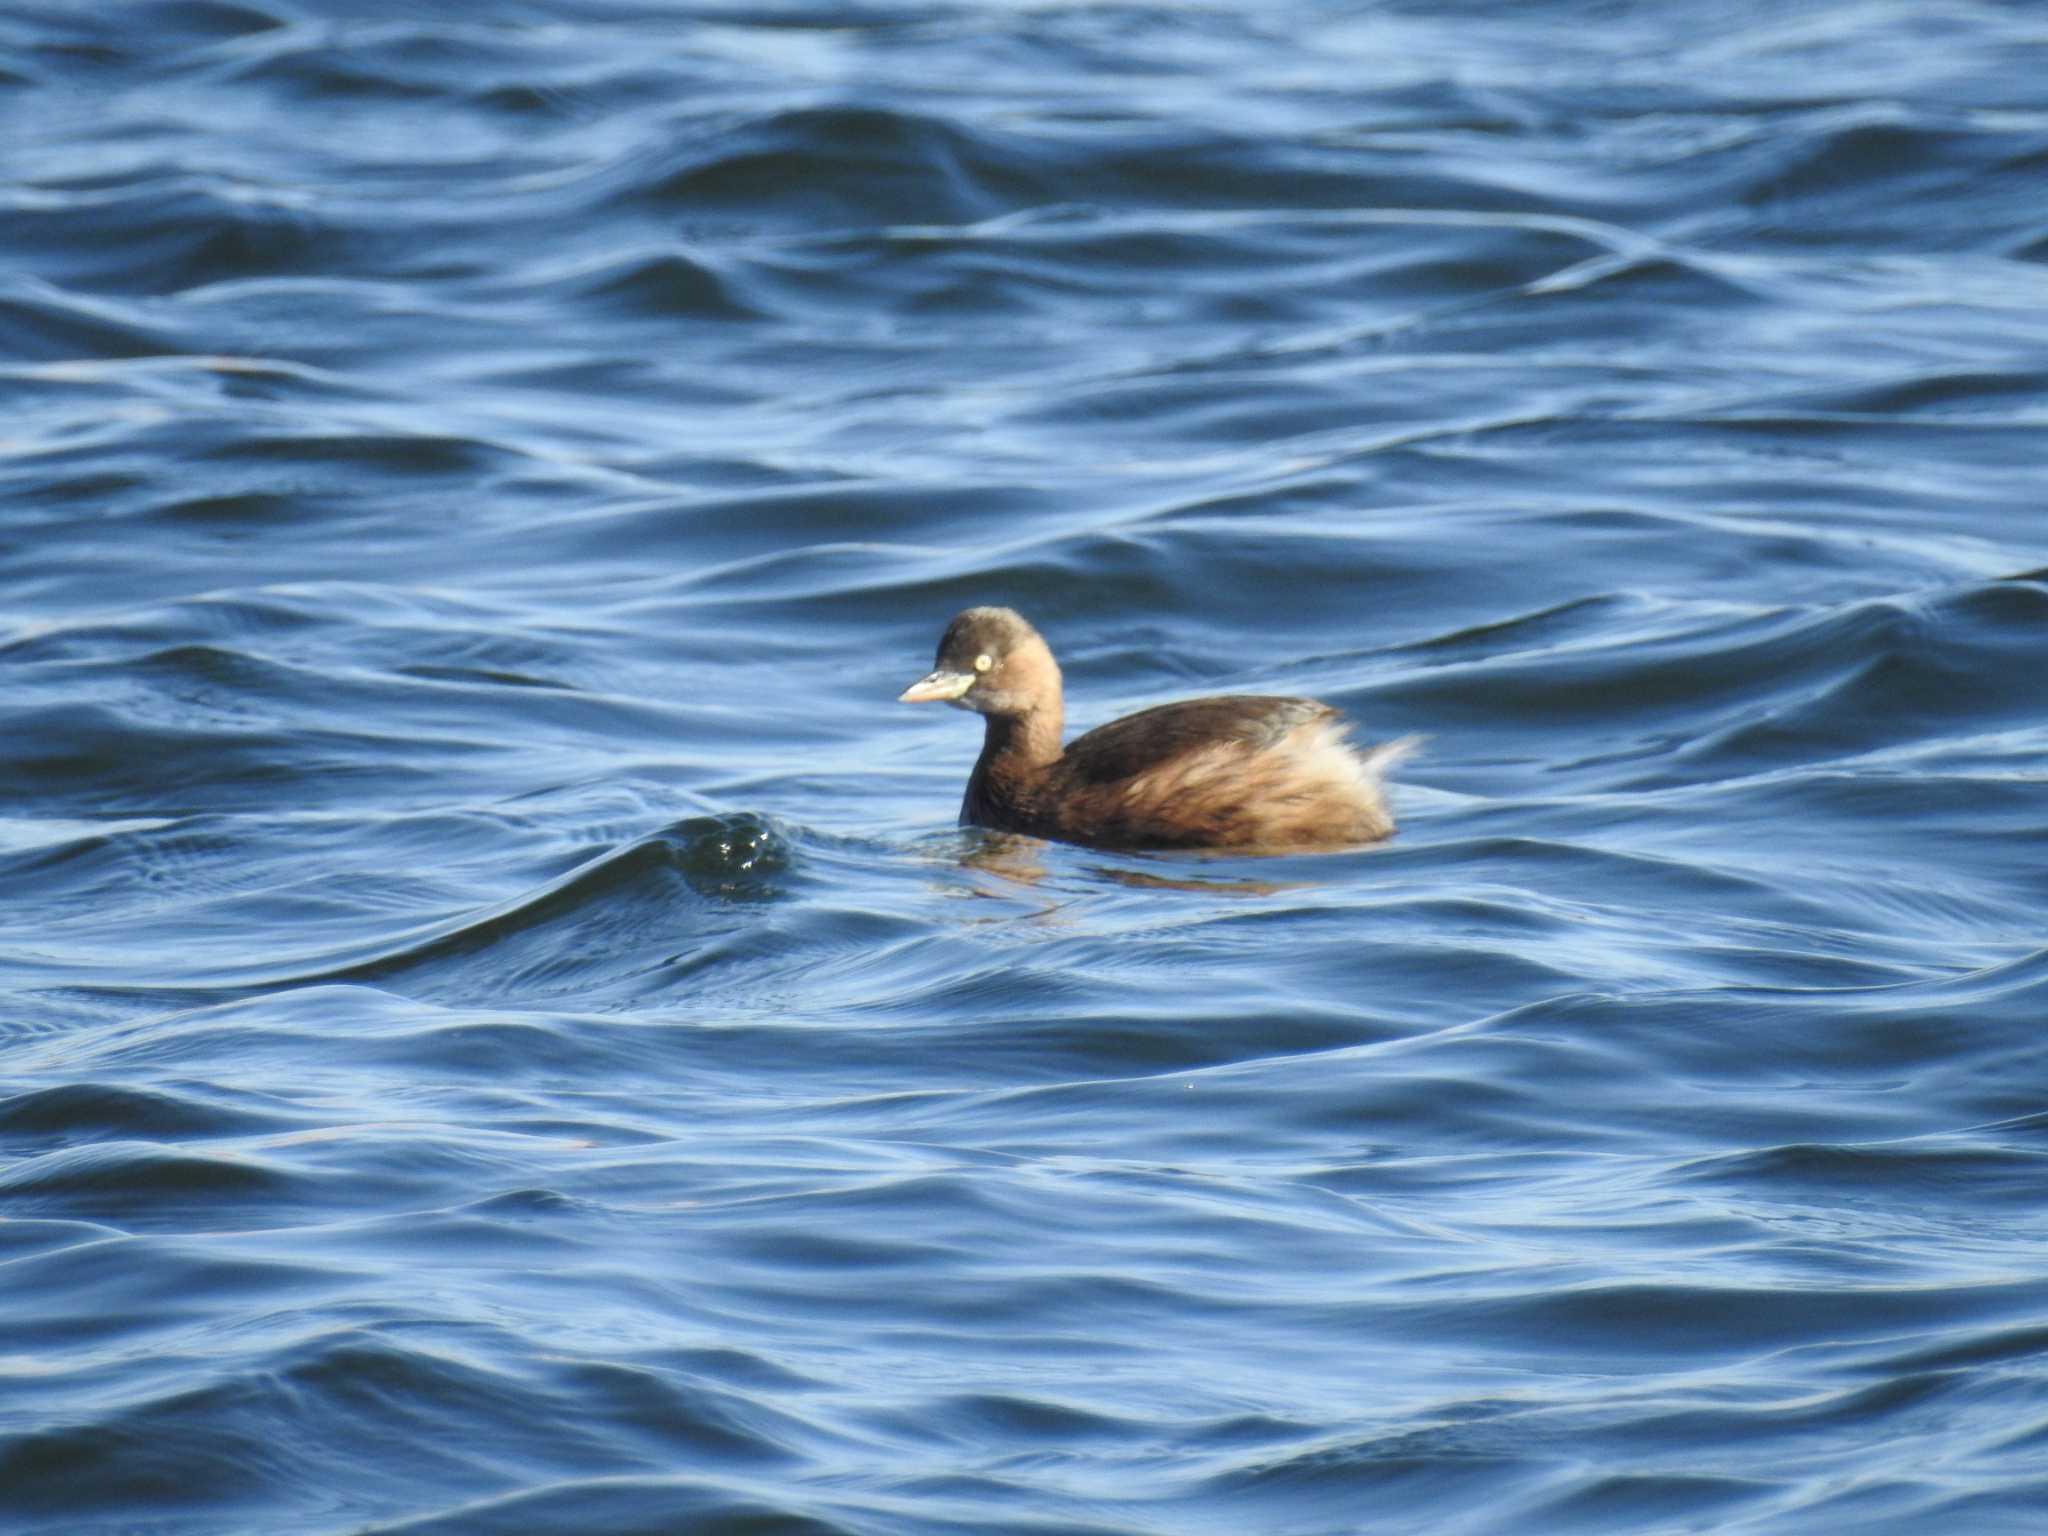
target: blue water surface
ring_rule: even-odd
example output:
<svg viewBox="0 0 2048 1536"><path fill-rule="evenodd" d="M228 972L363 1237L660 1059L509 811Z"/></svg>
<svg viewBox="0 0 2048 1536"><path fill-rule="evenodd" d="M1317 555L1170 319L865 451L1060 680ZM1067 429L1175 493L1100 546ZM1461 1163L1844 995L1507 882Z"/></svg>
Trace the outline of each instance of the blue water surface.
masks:
<svg viewBox="0 0 2048 1536"><path fill-rule="evenodd" d="M0 1530L25 1536L692 1532L694 1536L1198 1536L2041 1533L2048 1512L2048 9L1989 0L1084 5L1035 0L711 4L682 0L19 0L0 17ZM957 608L990 601L1030 614L1062 658L1074 726L1204 691L1312 694L1342 706L1365 740L1427 735L1395 790L1396 839L1324 858L1146 857L999 839L953 825L977 723L895 704Z"/></svg>

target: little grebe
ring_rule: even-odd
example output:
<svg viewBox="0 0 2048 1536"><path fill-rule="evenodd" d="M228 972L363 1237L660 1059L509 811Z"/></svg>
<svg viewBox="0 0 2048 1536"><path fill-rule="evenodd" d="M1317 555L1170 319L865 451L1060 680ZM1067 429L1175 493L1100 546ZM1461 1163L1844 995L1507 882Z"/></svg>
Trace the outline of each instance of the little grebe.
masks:
<svg viewBox="0 0 2048 1536"><path fill-rule="evenodd" d="M1023 617L1004 607L976 607L955 616L939 644L935 670L899 695L903 702L944 701L986 717L985 741L962 802L960 822L1099 847L1134 849L1238 848L1271 851L1339 848L1384 839L1395 829L1380 785L1384 773L1417 745L1408 737L1360 753L1343 740L1349 727L1332 707L1310 699L1242 695L1204 698L1150 708L1090 731L1062 748L1063 702L1061 673L1045 641Z"/></svg>

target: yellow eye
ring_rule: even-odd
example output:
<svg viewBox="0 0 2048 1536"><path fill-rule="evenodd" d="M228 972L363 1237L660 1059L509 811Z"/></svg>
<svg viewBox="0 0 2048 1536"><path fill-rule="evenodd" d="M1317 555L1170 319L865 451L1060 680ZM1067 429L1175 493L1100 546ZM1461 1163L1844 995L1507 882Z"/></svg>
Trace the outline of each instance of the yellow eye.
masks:
<svg viewBox="0 0 2048 1536"><path fill-rule="evenodd" d="M991 670L993 663L992 657L985 652L975 657L974 666L977 673L985 673Z"/></svg>

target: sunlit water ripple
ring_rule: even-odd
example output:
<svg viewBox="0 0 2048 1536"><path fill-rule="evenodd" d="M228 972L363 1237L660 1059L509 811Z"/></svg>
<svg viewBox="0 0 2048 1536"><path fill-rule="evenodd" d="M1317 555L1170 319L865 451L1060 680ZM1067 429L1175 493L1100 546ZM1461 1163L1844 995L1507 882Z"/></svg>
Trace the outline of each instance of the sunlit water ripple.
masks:
<svg viewBox="0 0 2048 1536"><path fill-rule="evenodd" d="M2039 1533L2048 1519L2048 512L2047 16L1998 3L1115 6L542 0L479 8L308 0L43 1L0 16L0 712L0 1296L0 1526L13 1533L1151 1533ZM1321 858L1149 858L993 839L953 827L975 724L893 705L957 607L997 600L1030 613L1061 653L1076 725L1199 691L1307 692L1343 705L1368 739L1420 732L1390 845Z"/></svg>

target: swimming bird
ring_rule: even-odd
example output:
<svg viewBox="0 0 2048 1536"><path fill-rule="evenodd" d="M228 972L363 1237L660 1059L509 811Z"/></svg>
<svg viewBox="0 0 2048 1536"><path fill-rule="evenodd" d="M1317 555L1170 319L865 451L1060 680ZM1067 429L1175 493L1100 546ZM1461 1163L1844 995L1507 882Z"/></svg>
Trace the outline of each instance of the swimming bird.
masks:
<svg viewBox="0 0 2048 1536"><path fill-rule="evenodd" d="M901 702L944 702L980 713L986 721L983 748L967 784L960 822L1096 847L1139 850L1212 849L1270 852L1336 849L1381 840L1395 830L1381 783L1386 773L1420 741L1409 736L1360 751L1344 740L1351 727L1333 707L1312 699L1248 695L1215 696L1156 706L1108 723L1062 746L1064 700L1061 672L1046 641L1019 613L1004 607L974 607L955 616L939 643L934 670L900 694Z"/></svg>

